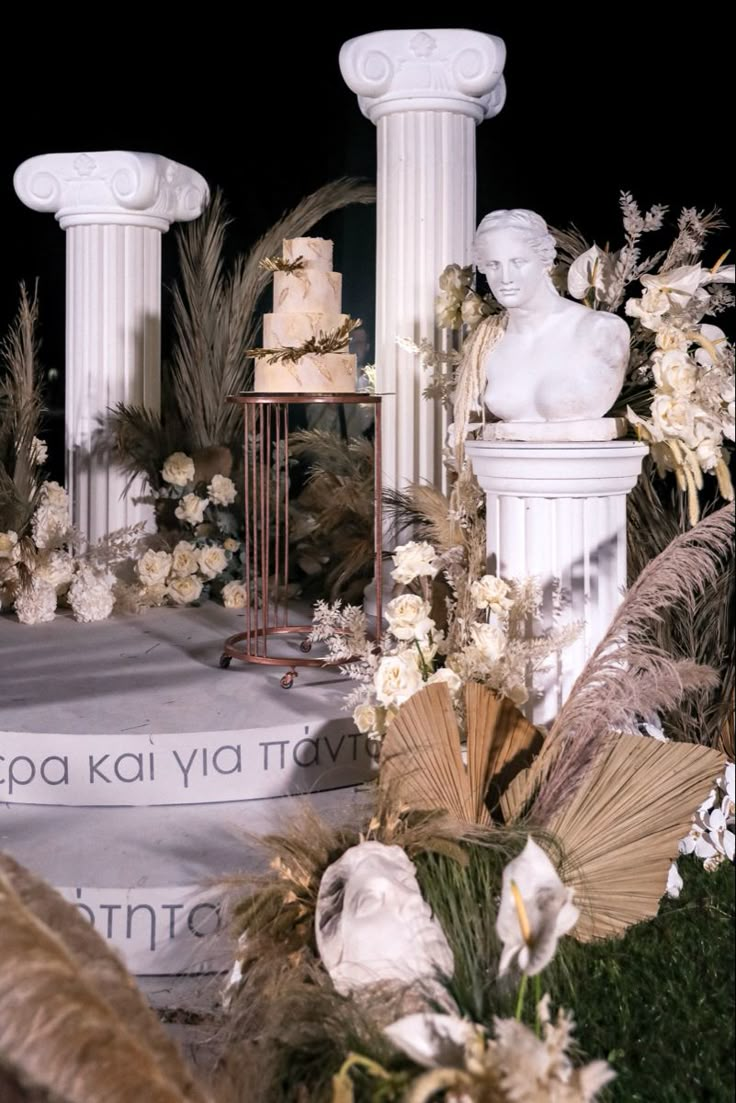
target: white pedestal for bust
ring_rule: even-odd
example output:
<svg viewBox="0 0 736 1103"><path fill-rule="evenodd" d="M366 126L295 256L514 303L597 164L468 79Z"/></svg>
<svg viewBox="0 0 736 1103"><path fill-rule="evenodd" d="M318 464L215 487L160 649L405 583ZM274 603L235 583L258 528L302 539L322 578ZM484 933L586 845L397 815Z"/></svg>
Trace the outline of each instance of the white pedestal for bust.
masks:
<svg viewBox="0 0 736 1103"><path fill-rule="evenodd" d="M549 664L550 668L529 679L530 698L525 711L530 722L546 725L552 722L585 662L607 631L626 585L626 496L636 483L647 446L629 441L543 443L484 441L468 441L465 448L486 498L488 571L505 579L535 576L541 581L544 597L540 620L530 626L530 634L538 635L558 622L584 621L581 637ZM563 605L561 618L554 620L560 597Z"/></svg>
<svg viewBox="0 0 736 1103"><path fill-rule="evenodd" d="M421 396L428 379L416 356L397 346L397 336L418 342L426 338L440 346L443 338L435 326L435 301L439 292L438 278L447 263L468 264L476 217L475 127L500 111L506 98L502 73L506 50L502 39L468 29L384 30L346 41L340 52L340 67L346 83L359 97L360 110L377 126L377 267L375 351L378 390L384 397L384 480L389 486L400 488L410 481L426 480L438 486L443 478L441 458L444 427L441 409Z"/></svg>
<svg viewBox="0 0 736 1103"><path fill-rule="evenodd" d="M133 501L144 491L138 480L125 492L128 479L98 447L99 428L108 410L120 402L158 410L160 405L161 236L174 221L192 220L200 215L210 196L205 179L195 171L158 155L120 151L56 153L33 157L20 165L14 176L15 191L26 205L38 211L53 212L67 235L66 326L66 476L74 523L91 542L116 529L142 521L152 521L152 510Z"/></svg>

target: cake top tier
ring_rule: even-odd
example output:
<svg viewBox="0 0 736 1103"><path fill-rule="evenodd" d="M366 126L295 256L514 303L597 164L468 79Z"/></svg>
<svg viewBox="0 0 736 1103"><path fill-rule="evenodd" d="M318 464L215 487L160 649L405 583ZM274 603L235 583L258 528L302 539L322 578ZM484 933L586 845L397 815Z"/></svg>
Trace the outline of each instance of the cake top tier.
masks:
<svg viewBox="0 0 736 1103"><path fill-rule="evenodd" d="M305 268L328 272L332 272L333 256L333 242L327 239L302 237L283 241L283 259L291 263L301 257Z"/></svg>

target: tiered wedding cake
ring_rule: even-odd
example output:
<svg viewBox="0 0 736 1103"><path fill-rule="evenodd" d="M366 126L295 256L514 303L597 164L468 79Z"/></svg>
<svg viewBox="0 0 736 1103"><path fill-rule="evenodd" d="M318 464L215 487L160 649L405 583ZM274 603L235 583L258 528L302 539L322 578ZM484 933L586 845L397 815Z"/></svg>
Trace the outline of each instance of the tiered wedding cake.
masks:
<svg viewBox="0 0 736 1103"><path fill-rule="evenodd" d="M356 391L356 356L346 351L307 352L295 359L273 356L274 351L284 348L298 349L310 341L315 341L340 331L350 320L348 315L341 313L342 297L342 275L332 270L333 242L318 238L299 238L283 241L283 260L290 264L301 258L303 266L288 270L274 270L273 313L265 314L263 322L263 345L271 354L255 357L255 391L260 392L296 392L315 393ZM347 350L348 334L343 347Z"/></svg>

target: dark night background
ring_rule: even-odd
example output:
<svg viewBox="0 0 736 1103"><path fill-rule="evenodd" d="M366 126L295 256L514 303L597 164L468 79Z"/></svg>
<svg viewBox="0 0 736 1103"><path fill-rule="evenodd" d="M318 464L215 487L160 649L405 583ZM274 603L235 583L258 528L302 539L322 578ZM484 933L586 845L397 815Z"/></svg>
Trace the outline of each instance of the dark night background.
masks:
<svg viewBox="0 0 736 1103"><path fill-rule="evenodd" d="M257 25L242 8L242 30L220 9L173 9L168 28L119 12L103 31L97 19L86 27L81 11L55 37L52 22L35 29L29 64L3 70L0 83L4 106L0 183L3 248L0 266L0 332L4 332L15 313L19 281L39 285L43 367L57 376L46 392L53 427L63 406L64 235L52 216L27 210L13 191L13 172L25 158L52 151L127 149L160 153L195 169L226 196L232 218L229 249L243 251L287 209L316 187L345 174L375 179L375 128L360 112L355 95L344 84L338 66L339 47L349 38L381 28L463 26L501 36L507 45L507 103L500 115L477 128L478 217L496 207L531 206L555 226L577 225L590 240L621 244L618 191L629 189L643 206L667 203L674 218L681 207L720 208L731 226L733 206L725 162L730 133L730 41L718 23L700 21L694 8L679 20L670 8L596 7L555 4L534 15L521 3L498 9L403 9L421 13L388 18L376 7L363 17L322 12L307 26L260 11ZM312 231L335 240L335 267L344 273L344 310L373 324L375 209L354 207L327 220ZM163 237L164 327L168 305L166 288L176 276L174 229ZM704 259L712 261L731 243L728 231L715 238ZM52 431L52 465L57 467L58 432Z"/></svg>

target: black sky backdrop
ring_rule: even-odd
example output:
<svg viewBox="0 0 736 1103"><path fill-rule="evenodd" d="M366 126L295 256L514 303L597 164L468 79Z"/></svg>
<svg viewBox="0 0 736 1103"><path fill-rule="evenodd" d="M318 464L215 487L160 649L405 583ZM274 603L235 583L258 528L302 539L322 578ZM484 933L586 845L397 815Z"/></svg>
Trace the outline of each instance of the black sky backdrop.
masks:
<svg viewBox="0 0 736 1103"><path fill-rule="evenodd" d="M43 365L60 373L48 393L51 407L62 405L65 236L51 215L29 211L14 195L14 169L27 157L52 151L128 149L160 153L194 168L225 195L232 218L228 248L242 251L308 192L344 174L375 180L375 128L360 112L355 95L343 84L338 65L339 47L349 38L383 28L461 26L501 36L507 44L507 103L500 115L477 129L478 215L497 207L532 207L556 227L574 223L591 239L617 247L621 240L618 194L629 189L642 205L668 204L674 217L682 205L706 210L718 205L732 226L733 196L727 166L731 141L731 44L713 6L677 15L671 6L546 5L533 14L530 3L497 8L407 6L321 9L309 23L291 19L275 6L257 9L171 8L164 24L158 9L85 14L27 15L28 33L6 42L6 65L0 78L4 109L0 159L0 231L4 243L0 265L0 332L4 332L16 310L19 281L39 287ZM373 323L374 208L350 208L315 229L335 241L335 267L344 273L344 309ZM174 230L163 238L164 322L168 287L176 274ZM713 259L731 243L727 232L713 242Z"/></svg>

